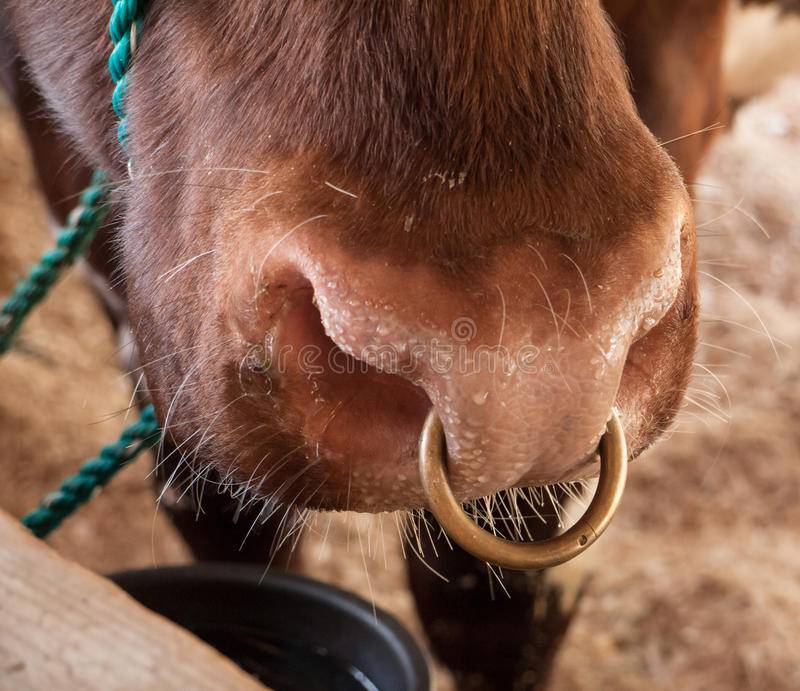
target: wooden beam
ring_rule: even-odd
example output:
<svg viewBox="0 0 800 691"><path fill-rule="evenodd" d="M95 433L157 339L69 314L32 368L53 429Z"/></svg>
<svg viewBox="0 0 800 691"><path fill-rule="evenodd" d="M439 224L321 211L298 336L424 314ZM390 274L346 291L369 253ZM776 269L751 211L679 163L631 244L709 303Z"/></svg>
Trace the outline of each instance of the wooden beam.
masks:
<svg viewBox="0 0 800 691"><path fill-rule="evenodd" d="M111 582L61 557L33 536L8 514L0 511L0 689L18 689L50 691L57 689L80 689L84 691L162 691L194 689L249 691L265 691L263 687L229 660L183 629L144 608Z"/></svg>

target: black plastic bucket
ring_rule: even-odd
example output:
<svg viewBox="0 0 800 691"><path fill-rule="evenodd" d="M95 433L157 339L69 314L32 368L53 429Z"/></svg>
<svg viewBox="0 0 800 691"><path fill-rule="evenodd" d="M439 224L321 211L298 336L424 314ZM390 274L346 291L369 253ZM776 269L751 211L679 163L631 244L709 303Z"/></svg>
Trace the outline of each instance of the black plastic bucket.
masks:
<svg viewBox="0 0 800 691"><path fill-rule="evenodd" d="M264 574L263 569L239 564L204 564L117 573L109 577L142 604L189 630L228 657L263 683L278 691L429 691L429 672L422 653L410 635L394 618L358 597L337 588L299 576Z"/></svg>

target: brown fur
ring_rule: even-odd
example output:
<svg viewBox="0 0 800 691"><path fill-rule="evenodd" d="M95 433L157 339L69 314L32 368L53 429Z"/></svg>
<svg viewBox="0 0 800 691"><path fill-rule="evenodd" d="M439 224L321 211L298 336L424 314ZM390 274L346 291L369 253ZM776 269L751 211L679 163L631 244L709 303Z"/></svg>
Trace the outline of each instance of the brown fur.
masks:
<svg viewBox="0 0 800 691"><path fill-rule="evenodd" d="M130 105L135 182L125 185L119 198L127 216L120 247L140 347L147 362L199 342L212 352L223 342L226 312L213 306L209 293L220 272L199 262L164 288L155 278L207 247L237 248L255 238L268 217L258 211L244 222L229 210L249 203L272 185L292 190L291 201L274 207L285 222L323 212L336 219L328 229L332 244L355 257L380 256L393 263L424 263L464 290L477 283L491 258L541 236L591 270L589 280L599 284L616 275L613 253L641 247L634 256L643 262L658 239L658 220L682 193L675 171L642 121L663 142L715 123L723 113L717 66L726 2L606 2L630 68L636 112L617 44L595 2L334 3L314 4L297 0L261 3L152 3L132 75ZM108 101L111 85L105 71L107 2L86 0L69 6L7 0L6 8L27 67L64 128L90 163L112 169L120 181L125 175ZM682 235L683 281L677 302L655 330L632 347L618 403L631 423L631 447L638 454L668 425L682 397L695 344L696 315L693 225L688 221ZM162 418L173 392L194 363L189 356L150 365L147 375ZM233 396L198 386L178 416L196 426ZM709 137L692 137L666 145L686 176L693 176ZM235 356L209 364L203 377L236 390ZM254 182L231 173L208 176L196 168L216 166L267 169L267 176ZM258 407L237 410L227 425L234 429L264 414ZM348 206L324 181L358 189L359 201ZM282 453L298 444L283 418L276 419ZM229 442L207 453L225 465L236 450ZM453 190L437 182L436 173L455 178L464 173L464 184ZM404 232L404 218L416 218L415 233Z"/></svg>
<svg viewBox="0 0 800 691"><path fill-rule="evenodd" d="M229 3L223 11L219 5L151 5L131 81L131 157L145 175L125 188L126 225L121 248L134 322L146 361L198 342L213 350L223 341L216 310L192 289L201 275L194 270L182 271L162 294L155 277L213 244L218 233L208 212L242 203L229 175L206 178L195 171L149 177L145 173L213 166L267 168L272 182L292 189L291 205L281 211L287 219L324 212L337 218L330 230L338 245L357 255L382 253L392 262L424 262L468 284L496 251L546 233L582 266L595 264L594 280L603 281L602 263L615 246L648 242L632 235L661 213L678 188L675 174L636 115L612 33L593 2L556 2L441 5L357 2L334 6L285 1L281 3ZM6 9L20 50L43 95L90 162L124 174L108 102L111 86L105 69L107 5L88 1L66 7L8 1ZM646 375L663 379L643 416L638 392L628 407L634 416L656 422L632 432L635 451L645 447L673 415L693 351L693 243L690 225L683 240L685 284L680 302L664 322L662 338L645 338L638 347L653 344L670 364ZM157 390L175 390L192 363L188 356L148 367L148 376L162 417L170 401ZM216 394L199 387L180 416L195 421L221 406ZM359 204L343 207L340 196L321 184L330 178L360 189ZM465 174L465 185L454 192L427 179L439 170ZM208 372L209 376L233 379L234 357L230 367ZM413 212L418 232L403 233L403 220ZM208 318L187 320L192 311ZM291 434L283 446L297 446Z"/></svg>

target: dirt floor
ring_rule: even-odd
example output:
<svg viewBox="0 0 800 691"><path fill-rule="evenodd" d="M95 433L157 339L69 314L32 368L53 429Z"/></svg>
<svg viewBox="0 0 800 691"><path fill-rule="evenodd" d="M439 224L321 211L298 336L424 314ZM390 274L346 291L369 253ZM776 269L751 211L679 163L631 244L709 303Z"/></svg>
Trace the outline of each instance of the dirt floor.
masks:
<svg viewBox="0 0 800 691"><path fill-rule="evenodd" d="M736 20L728 61L731 93L737 100L748 99L718 140L700 178L691 187L698 214L703 307L702 346L684 411L670 437L634 464L622 508L607 534L585 556L552 574L560 583L577 583L590 574L590 585L558 659L550 689L712 689L800 689L800 493L800 78L784 75L800 69L800 21L775 28L775 15L761 11ZM20 515L82 459L118 434L131 389L114 364L116 345L93 298L77 273L66 282L25 331L21 349L0 365L0 461L8 480L0 485L0 506ZM186 550L153 508L145 461L128 468L82 515L66 524L53 544L71 557L98 570L186 560ZM394 516L318 516L308 528L302 559L307 572L361 593L396 614L422 637L407 588ZM46 220L10 110L0 107L0 293L48 241ZM454 688L445 671L437 670L436 691Z"/></svg>

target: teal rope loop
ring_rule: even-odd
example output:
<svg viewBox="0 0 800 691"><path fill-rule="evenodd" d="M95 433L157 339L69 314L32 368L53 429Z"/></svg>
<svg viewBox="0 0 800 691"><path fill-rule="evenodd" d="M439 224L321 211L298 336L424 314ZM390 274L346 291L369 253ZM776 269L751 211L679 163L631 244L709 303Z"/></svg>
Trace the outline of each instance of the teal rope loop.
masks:
<svg viewBox="0 0 800 691"><path fill-rule="evenodd" d="M70 216L71 221L58 235L55 247L45 252L26 278L19 283L0 309L0 355L7 352L24 320L36 304L43 300L60 276L64 268L72 264L85 249L98 230L107 213L108 190L105 184L105 175L100 171L95 171L90 186L83 192L79 205ZM112 100L112 105L120 120L118 127L118 138L124 149L127 131L124 102L127 85L127 77L132 55L132 34L134 26L139 27L145 8L145 0L113 0L113 8L109 25L109 33L114 46L109 61L109 71L115 84Z"/></svg>
<svg viewBox="0 0 800 691"><path fill-rule="evenodd" d="M109 26L109 33L114 47L108 61L108 68L115 85L111 100L113 108L119 119L117 134L120 144L126 149L127 131L127 115L125 104L128 85L128 72L130 67L133 50L132 41L132 32L135 31L138 36L145 7L145 0L113 0L113 9Z"/></svg>
<svg viewBox="0 0 800 691"><path fill-rule="evenodd" d="M79 206L75 208L70 216L71 221L59 232L54 247L46 251L27 276L18 283L12 293L5 301L0 309L0 356L8 351L18 330L27 316L36 304L42 301L67 266L71 265L87 246L101 225L107 213L107 188L104 175L96 171L90 185L81 195Z"/></svg>
<svg viewBox="0 0 800 691"><path fill-rule="evenodd" d="M108 211L109 189L102 171L95 171L90 186L82 193L79 206L70 214L70 221L58 235L55 247L44 254L25 279L20 282L0 310L0 356L9 350L14 337L29 313L47 294L65 268L85 250L101 225ZM117 441L102 448L98 456L86 462L76 474L66 479L57 490L46 497L38 507L22 518L22 523L40 538L47 536L123 467L144 451L160 442L161 432L152 406L146 406L139 420L125 428ZM127 77L133 50L133 33L138 32L146 0L112 0L113 6L109 31L114 46L109 61L109 69L115 88L112 97L112 107L120 120L117 134L121 145L125 148L126 128L125 96L127 88Z"/></svg>
<svg viewBox="0 0 800 691"><path fill-rule="evenodd" d="M147 406L143 411L139 420L128 426L117 441L102 448L100 454L83 465L76 474L66 479L58 489L46 497L39 506L22 518L22 523L38 537L44 538L55 529L81 505L91 498L95 491L106 484L125 464L132 460L140 453L158 443L161 437L159 425L152 406Z"/></svg>

